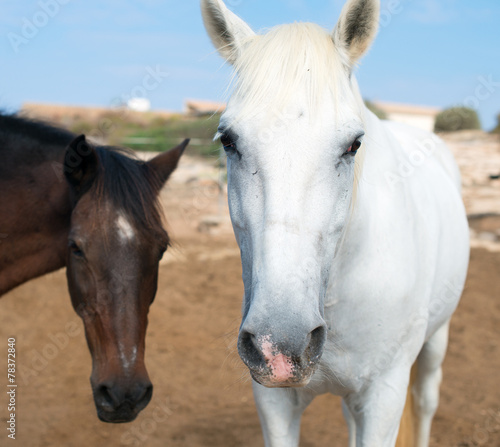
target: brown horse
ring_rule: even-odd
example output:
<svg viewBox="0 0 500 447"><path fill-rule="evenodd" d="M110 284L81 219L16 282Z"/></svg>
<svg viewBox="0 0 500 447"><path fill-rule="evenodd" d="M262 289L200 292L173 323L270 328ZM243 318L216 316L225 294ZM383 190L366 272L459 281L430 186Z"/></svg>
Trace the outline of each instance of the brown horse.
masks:
<svg viewBox="0 0 500 447"><path fill-rule="evenodd" d="M159 261L170 243L162 224L158 193L176 166L189 140L147 162L128 157L124 149L92 146L85 138L47 124L10 115L0 115L0 296L25 281L66 266L69 290L74 308L84 322L86 337L93 361L91 383L98 416L104 422L127 422L133 420L152 398L152 387L144 362L145 338L148 311L156 293Z"/></svg>

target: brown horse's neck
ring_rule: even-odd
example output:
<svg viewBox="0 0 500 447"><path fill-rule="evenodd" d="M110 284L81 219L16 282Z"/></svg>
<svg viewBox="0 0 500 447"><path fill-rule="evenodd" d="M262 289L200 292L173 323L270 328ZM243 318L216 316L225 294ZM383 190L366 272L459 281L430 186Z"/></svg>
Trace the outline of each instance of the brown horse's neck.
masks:
<svg viewBox="0 0 500 447"><path fill-rule="evenodd" d="M0 296L26 281L66 266L67 238L70 225L71 209L68 186L63 175L62 164L58 161L48 160L41 164L33 167L24 166L19 168L19 174L6 180L0 179L0 255Z"/></svg>

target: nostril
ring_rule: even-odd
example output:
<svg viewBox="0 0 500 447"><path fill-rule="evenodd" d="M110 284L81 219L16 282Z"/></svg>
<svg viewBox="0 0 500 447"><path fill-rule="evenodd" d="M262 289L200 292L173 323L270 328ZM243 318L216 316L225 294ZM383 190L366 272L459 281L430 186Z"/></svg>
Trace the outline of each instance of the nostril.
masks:
<svg viewBox="0 0 500 447"><path fill-rule="evenodd" d="M326 333L327 333L325 325L321 325L311 331L308 337L309 338L309 342L305 351L305 353L309 361L313 362L317 362L320 358L322 354L324 345L326 341Z"/></svg>
<svg viewBox="0 0 500 447"><path fill-rule="evenodd" d="M150 401L152 397L153 390L153 386L150 384L151 385L145 387L141 395L138 397L136 406L142 409L147 406L147 405Z"/></svg>
<svg viewBox="0 0 500 447"><path fill-rule="evenodd" d="M263 357L261 353L258 349L256 345L256 340L254 335L249 332L245 331L240 334L238 344L238 349L240 356L243 360L248 366L256 367L264 363L265 363Z"/></svg>
<svg viewBox="0 0 500 447"><path fill-rule="evenodd" d="M112 410L116 408L117 404L112 393L110 389L111 388L106 385L100 385L97 389L96 395L97 395L99 402L103 407L107 407L108 410Z"/></svg>

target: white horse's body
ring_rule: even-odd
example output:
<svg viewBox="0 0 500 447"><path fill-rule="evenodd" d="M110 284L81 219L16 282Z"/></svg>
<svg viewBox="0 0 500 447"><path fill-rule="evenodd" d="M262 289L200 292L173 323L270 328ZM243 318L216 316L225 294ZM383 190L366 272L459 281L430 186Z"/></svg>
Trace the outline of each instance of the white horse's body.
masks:
<svg viewBox="0 0 500 447"><path fill-rule="evenodd" d="M347 405L344 410L351 431L351 445L393 446L405 400L411 366L421 351L418 380L415 386L417 411L421 417L417 447L427 447L431 421L438 404L438 391L441 378L441 365L447 346L448 322L457 305L464 285L468 262L468 228L460 192L459 172L447 147L433 135L398 123L380 122L372 115L369 120L375 127L367 132L371 142L364 141L366 154L355 207L344 238L335 257L325 304L325 320L329 328L327 343L317 370L306 388L269 389L253 382L257 403L265 430L266 446L291 446L297 444L300 415L315 396L328 392L343 397ZM354 409L363 404L361 412L368 421L359 424L358 429L365 432L359 445L355 443L355 426L346 407ZM381 426L383 422L390 424L389 438ZM297 432L290 432L290 419L296 419L292 426ZM376 416L381 407L383 411L381 422ZM414 160L426 159L420 167ZM406 178L409 167L415 170Z"/></svg>
<svg viewBox="0 0 500 447"><path fill-rule="evenodd" d="M279 28L266 36L255 36L245 23L228 11L220 0L203 0L204 16L209 33L222 55L235 65L240 80L221 122L220 133L228 155L228 193L233 226L241 251L245 295L239 341L240 355L252 373L255 397L267 446L285 447L298 445L301 413L316 395L327 392L342 396L352 446L394 446L405 402L411 367L417 361L417 377L412 387L417 421L417 447L428 446L431 421L437 407L442 363L446 350L449 320L459 301L465 280L469 254L467 222L460 192L460 176L451 154L437 136L396 123L382 123L363 106L350 68L366 50L375 33L378 2L374 0L349 0L332 38L308 23ZM292 89L282 88L290 71ZM331 84L323 71L336 78ZM361 152L354 156L362 138Z"/></svg>

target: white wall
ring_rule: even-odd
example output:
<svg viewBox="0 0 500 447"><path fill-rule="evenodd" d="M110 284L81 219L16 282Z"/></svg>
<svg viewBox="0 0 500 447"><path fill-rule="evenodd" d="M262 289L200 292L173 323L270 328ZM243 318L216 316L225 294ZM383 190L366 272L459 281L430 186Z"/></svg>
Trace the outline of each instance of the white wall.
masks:
<svg viewBox="0 0 500 447"><path fill-rule="evenodd" d="M435 117L430 115L423 115L404 113L388 113L388 119L393 121L405 123L431 132L434 131Z"/></svg>

